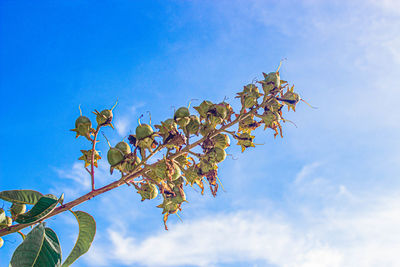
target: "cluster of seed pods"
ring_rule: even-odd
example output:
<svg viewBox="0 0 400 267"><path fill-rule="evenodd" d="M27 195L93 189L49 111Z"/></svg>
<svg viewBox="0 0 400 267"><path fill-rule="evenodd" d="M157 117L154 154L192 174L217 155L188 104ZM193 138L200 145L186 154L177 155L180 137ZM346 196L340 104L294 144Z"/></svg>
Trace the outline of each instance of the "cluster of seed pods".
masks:
<svg viewBox="0 0 400 267"><path fill-rule="evenodd" d="M17 216L26 212L26 206L25 204L13 203L11 206L9 211L11 215L11 218L10 216L6 216L6 213L3 208L0 208L0 230L8 227L12 226L13 222ZM4 242L4 241L0 236L0 248L3 246Z"/></svg>
<svg viewBox="0 0 400 267"><path fill-rule="evenodd" d="M289 89L288 83L280 79L279 69L275 72L264 74L263 80L246 85L235 97L240 99L241 110L235 114L231 105L225 102L215 103L205 100L195 107L197 114L192 114L189 107L181 107L176 110L171 118L166 119L158 125L145 124L139 123L134 134L129 135L128 142L122 141L109 149L107 156L111 174L115 169L120 171L123 178L139 171L141 176L129 181L140 195L142 201L156 198L160 193L163 202L157 206L163 210L165 228L167 229L166 222L170 214L175 214L182 209L182 203L187 202L184 189L187 185L200 187L202 195L206 184L209 186L211 194L216 197L220 183L218 176L218 164L225 160L227 155L226 150L230 145L229 134L236 140L242 151L255 146L253 131L262 125L274 131L274 138L278 135L282 136L282 128L280 122L286 121L282 116L282 109L285 105L294 111L297 103L302 100L298 94L294 92L293 86ZM80 136L84 136L91 141L91 135L94 131L88 118L81 115L76 122L74 131ZM112 110L104 110L100 112L95 112L98 125L103 126L112 126ZM78 159L85 160L85 167L93 162L96 167L99 154L94 150L82 150L83 156ZM164 153L163 159L149 165L146 161L156 153ZM227 130L238 123L237 131ZM261 84L262 92L256 85Z"/></svg>

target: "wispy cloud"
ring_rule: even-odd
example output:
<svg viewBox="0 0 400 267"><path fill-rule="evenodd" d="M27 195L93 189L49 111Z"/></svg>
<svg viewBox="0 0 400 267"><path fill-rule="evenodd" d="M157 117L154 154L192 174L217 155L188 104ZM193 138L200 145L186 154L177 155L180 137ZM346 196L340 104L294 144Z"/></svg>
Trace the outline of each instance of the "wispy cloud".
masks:
<svg viewBox="0 0 400 267"><path fill-rule="evenodd" d="M128 266L135 264L150 266L217 266L221 264L234 264L238 262L273 264L281 266L396 266L398 259L397 253L400 248L398 223L400 223L400 190L381 196L373 192L353 193L343 185L328 181L318 183L319 178L310 171L307 175L305 170L315 168L319 164L312 164L302 169L296 177L303 177L294 181L291 188L294 197L288 199L290 208L257 207L256 209L238 210L228 213L223 212L208 214L204 217L186 221L182 224L170 224L170 230L157 232L142 239L134 238L128 222L120 222L109 227L101 243L97 243L86 258L87 263L93 266L99 266L114 263ZM301 189L312 184L316 189L307 192L317 201L325 201L323 209L315 209L308 200L302 201L305 192ZM324 194L319 195L312 193L319 188ZM325 190L326 185L333 190Z"/></svg>

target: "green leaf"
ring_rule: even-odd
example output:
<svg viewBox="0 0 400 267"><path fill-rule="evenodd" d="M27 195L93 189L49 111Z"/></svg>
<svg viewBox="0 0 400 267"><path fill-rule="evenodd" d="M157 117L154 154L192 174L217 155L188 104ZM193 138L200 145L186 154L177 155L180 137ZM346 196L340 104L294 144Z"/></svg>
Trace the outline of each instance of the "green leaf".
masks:
<svg viewBox="0 0 400 267"><path fill-rule="evenodd" d="M4 191L0 192L0 199L2 199L9 202L21 204L29 204L34 205L43 195L39 192L32 190L7 190L9 191Z"/></svg>
<svg viewBox="0 0 400 267"><path fill-rule="evenodd" d="M62 203L62 202L64 198L64 194L62 194L58 200L55 196L49 195L44 196L39 199L37 203L33 206L31 210L25 213L21 214L16 217L15 221L21 224L26 224L38 221L38 220L42 219L55 209L55 208L58 203Z"/></svg>
<svg viewBox="0 0 400 267"><path fill-rule="evenodd" d="M73 262L88 251L94 238L96 230L96 222L92 216L85 212L80 211L72 212L75 216L78 222L79 226L79 235L74 247L69 255L63 264L62 267L70 266Z"/></svg>
<svg viewBox="0 0 400 267"><path fill-rule="evenodd" d="M14 252L10 263L8 267L50 267L61 266L61 261L62 255L58 237L52 229L45 227L42 223L37 226L27 235L25 239L17 248Z"/></svg>

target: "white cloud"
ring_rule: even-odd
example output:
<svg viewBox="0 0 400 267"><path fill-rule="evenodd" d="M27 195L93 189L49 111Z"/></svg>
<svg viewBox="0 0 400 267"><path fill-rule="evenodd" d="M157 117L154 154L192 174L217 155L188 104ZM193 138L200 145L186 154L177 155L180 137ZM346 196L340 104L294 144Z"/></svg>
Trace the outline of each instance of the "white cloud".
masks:
<svg viewBox="0 0 400 267"><path fill-rule="evenodd" d="M376 196L374 192L363 192L356 194L343 185L336 185L326 180L323 184L317 182L323 178L312 175L312 171L304 171L318 168L318 164L311 164L298 173L297 178L291 187L292 198L288 198L290 209L284 209L260 207L228 213L219 212L177 224L170 223L170 230L156 232L142 239L136 239L126 222L120 222L108 228L106 237L99 243L95 243L94 247L85 258L88 264L95 266L114 264L128 265L139 264L147 266L181 266L185 265L202 266L217 266L221 264L234 264L238 262L273 264L279 266L316 266L320 267L331 266L397 266L400 246L400 228L400 197L399 190L389 195ZM307 192L314 197L314 201L328 201L322 209L314 209L309 201L302 201L303 189L311 184L317 188ZM313 194L319 188L324 194ZM333 190L325 190L326 185Z"/></svg>

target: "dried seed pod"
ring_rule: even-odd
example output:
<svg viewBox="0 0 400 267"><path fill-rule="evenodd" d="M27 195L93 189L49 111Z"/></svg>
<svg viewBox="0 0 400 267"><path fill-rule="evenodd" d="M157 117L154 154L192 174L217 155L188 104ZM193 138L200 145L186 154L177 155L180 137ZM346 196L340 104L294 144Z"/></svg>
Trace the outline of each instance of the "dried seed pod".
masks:
<svg viewBox="0 0 400 267"><path fill-rule="evenodd" d="M180 107L175 113L174 115L174 119L181 128L184 128L190 121L190 113L188 108L184 107Z"/></svg>
<svg viewBox="0 0 400 267"><path fill-rule="evenodd" d="M229 136L225 134L219 133L219 134L213 137L212 140L214 143L215 147L219 147L223 149L226 149L229 145L230 147L230 140Z"/></svg>
<svg viewBox="0 0 400 267"><path fill-rule="evenodd" d="M288 111L292 108L294 112L295 110L296 104L301 100L300 96L296 93L294 91L294 86L292 86L290 90L289 88L286 93L282 95L282 98L278 99L288 106Z"/></svg>
<svg viewBox="0 0 400 267"><path fill-rule="evenodd" d="M91 164L92 158L92 151L90 150L81 150L81 151L83 155L77 159L79 160L83 160L85 163L85 167L89 166ZM98 152L98 151L95 150L94 153L94 166L98 167L98 164L97 161L102 158L101 157Z"/></svg>
<svg viewBox="0 0 400 267"><path fill-rule="evenodd" d="M253 141L255 137L256 136L253 136L248 133L240 133L240 134L235 136L235 140L236 138L238 141L238 143L236 143L242 147L242 151L243 153L245 149L249 147L255 147Z"/></svg>
<svg viewBox="0 0 400 267"><path fill-rule="evenodd" d="M116 143L118 144L114 147L120 150L124 155L130 154L131 153L131 149L128 143L127 143L123 141L122 141L118 143Z"/></svg>
<svg viewBox="0 0 400 267"><path fill-rule="evenodd" d="M141 201L145 201L143 200L148 199L150 200L156 198L158 194L158 190L156 185L149 183L143 183L140 188L137 192L141 195L142 198Z"/></svg>
<svg viewBox="0 0 400 267"><path fill-rule="evenodd" d="M254 130L260 126L260 123L254 120L254 115L252 114L250 115L249 115L243 120L239 122L239 128L238 130L242 132L246 132L250 133L253 129Z"/></svg>
<svg viewBox="0 0 400 267"><path fill-rule="evenodd" d="M115 148L110 148L107 154L107 158L110 165L113 167L120 163L124 160L124 154L119 149Z"/></svg>
<svg viewBox="0 0 400 267"><path fill-rule="evenodd" d="M26 206L25 204L13 203L10 208L10 212L13 218L14 218L20 214L22 214L26 212Z"/></svg>
<svg viewBox="0 0 400 267"><path fill-rule="evenodd" d="M83 136L89 139L92 134L93 131L91 127L92 125L90 119L84 116L79 116L75 122L75 129L71 129L71 131L75 131L76 133L76 138L80 136Z"/></svg>

